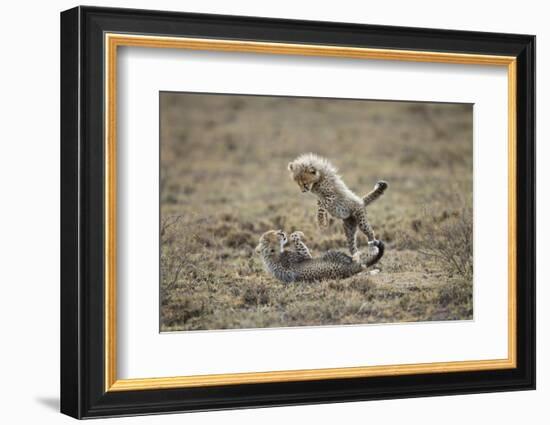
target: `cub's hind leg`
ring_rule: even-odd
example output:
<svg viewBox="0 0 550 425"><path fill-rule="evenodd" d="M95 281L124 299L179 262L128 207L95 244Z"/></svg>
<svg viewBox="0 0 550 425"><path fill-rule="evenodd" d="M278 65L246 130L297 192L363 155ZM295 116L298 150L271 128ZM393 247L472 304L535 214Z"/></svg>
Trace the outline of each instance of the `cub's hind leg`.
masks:
<svg viewBox="0 0 550 425"><path fill-rule="evenodd" d="M354 261L360 262L360 252L358 251L356 237L358 224L356 219L352 215L348 218L343 220L344 230L350 252Z"/></svg>
<svg viewBox="0 0 550 425"><path fill-rule="evenodd" d="M368 240L369 250L371 250L376 240L374 232L371 226L368 221L366 210L362 209L356 212L357 221L359 229L366 235Z"/></svg>
<svg viewBox="0 0 550 425"><path fill-rule="evenodd" d="M312 256L308 248L305 244L301 239L304 235L301 231L294 231L290 236L290 238L293 244L295 252L300 255L303 259L310 259L313 257Z"/></svg>

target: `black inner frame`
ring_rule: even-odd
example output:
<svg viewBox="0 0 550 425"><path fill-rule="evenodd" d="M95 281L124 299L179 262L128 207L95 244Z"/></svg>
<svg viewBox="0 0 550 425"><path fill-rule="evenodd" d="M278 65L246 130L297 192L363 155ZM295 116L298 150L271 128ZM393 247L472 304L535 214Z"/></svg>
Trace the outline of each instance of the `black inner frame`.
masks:
<svg viewBox="0 0 550 425"><path fill-rule="evenodd" d="M288 405L533 389L535 385L535 42L535 36L289 20L122 9L79 7L61 13L61 358L61 412L80 418L283 405ZM104 111L104 36L106 32L311 44L510 56L517 58L517 369L444 373L279 383L249 384L196 388L111 392L104 391Z"/></svg>

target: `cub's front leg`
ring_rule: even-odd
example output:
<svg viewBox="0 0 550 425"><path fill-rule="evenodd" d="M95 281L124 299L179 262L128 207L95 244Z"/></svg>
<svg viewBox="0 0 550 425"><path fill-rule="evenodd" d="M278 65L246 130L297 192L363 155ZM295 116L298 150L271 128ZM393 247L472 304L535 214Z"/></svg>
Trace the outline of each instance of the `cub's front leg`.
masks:
<svg viewBox="0 0 550 425"><path fill-rule="evenodd" d="M327 228L329 224L329 221L328 212L322 205L320 201L317 202L318 205L317 214L317 221L320 228Z"/></svg>
<svg viewBox="0 0 550 425"><path fill-rule="evenodd" d="M295 252L305 259L310 259L313 257L312 256L308 248L305 244L301 239L304 235L303 232L299 231L294 231L290 236L290 240L292 241L294 248Z"/></svg>

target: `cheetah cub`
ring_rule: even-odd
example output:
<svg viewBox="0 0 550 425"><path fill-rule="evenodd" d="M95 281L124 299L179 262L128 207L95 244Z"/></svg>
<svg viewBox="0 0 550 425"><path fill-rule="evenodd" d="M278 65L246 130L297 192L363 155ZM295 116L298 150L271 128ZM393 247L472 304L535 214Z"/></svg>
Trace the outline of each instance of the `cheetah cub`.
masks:
<svg viewBox="0 0 550 425"><path fill-rule="evenodd" d="M308 248L302 240L303 233L299 231L294 232L288 237L282 230L271 230L261 235L256 251L262 259L267 272L280 281L286 283L319 281L327 279L340 279L349 277L362 272L367 268L377 263L384 254L384 244L380 241L373 242L378 251L374 257L365 255L361 256L360 262L354 262L351 257L342 252L336 251L328 251L317 257L313 257ZM290 249L285 246L289 239L292 243Z"/></svg>
<svg viewBox="0 0 550 425"><path fill-rule="evenodd" d="M326 159L312 153L300 156L288 164L288 169L291 173L291 176L303 192L310 192L317 196L317 221L321 227L328 227L328 214L343 221L344 229L349 249L354 261L359 262L359 253L356 240L357 227L367 236L370 247L376 240L373 230L367 219L366 206L381 196L389 185L384 181L378 181L372 191L362 198L350 190L338 174L336 168Z"/></svg>

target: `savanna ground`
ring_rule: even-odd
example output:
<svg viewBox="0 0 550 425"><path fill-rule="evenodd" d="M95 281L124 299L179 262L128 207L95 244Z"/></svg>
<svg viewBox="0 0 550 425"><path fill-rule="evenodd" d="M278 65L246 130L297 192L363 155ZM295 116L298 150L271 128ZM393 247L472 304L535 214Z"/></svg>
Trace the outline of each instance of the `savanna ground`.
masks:
<svg viewBox="0 0 550 425"><path fill-rule="evenodd" d="M161 300L160 319L161 331L300 326L473 319L472 253L472 109L470 105L439 104L161 93ZM379 178L387 180L390 186L386 193L367 209L377 237L386 243L386 254L377 266L381 271L376 275L361 274L347 279L307 283L282 284L265 273L261 260L254 251L260 235L269 229L301 230L314 256L330 249L347 250L341 222L333 222L329 229L321 230L315 225L316 201L312 194L303 194L289 176L286 166L297 154L313 152L329 158L339 169L347 185L359 195L366 194ZM365 247L366 239L360 234L359 245Z"/></svg>

